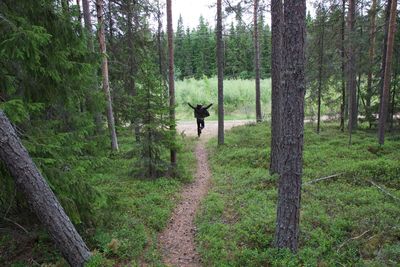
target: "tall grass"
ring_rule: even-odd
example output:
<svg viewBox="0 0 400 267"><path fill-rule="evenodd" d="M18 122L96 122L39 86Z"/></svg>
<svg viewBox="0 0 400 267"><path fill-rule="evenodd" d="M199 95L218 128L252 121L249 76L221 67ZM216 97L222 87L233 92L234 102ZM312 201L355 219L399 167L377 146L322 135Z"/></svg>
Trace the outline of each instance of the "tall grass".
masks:
<svg viewBox="0 0 400 267"><path fill-rule="evenodd" d="M201 80L189 79L176 82L176 98L177 106L176 110L178 119L189 119L193 118L193 113L191 109L187 104L189 101L192 105L214 103L213 107L210 110L210 119L213 120L217 119L218 102L217 83L217 78L205 78ZM226 119L250 119L255 118L255 80L224 80L224 107ZM261 81L261 93L262 111L264 118L270 114L271 79L266 79Z"/></svg>

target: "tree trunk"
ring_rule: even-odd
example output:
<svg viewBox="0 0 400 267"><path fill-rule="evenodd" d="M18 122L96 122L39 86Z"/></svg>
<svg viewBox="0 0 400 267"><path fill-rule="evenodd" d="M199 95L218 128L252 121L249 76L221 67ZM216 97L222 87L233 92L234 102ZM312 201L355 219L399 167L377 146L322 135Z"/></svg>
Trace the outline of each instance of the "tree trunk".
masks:
<svg viewBox="0 0 400 267"><path fill-rule="evenodd" d="M176 135L175 118L175 95L174 72L174 51L173 36L172 13L172 7L171 0L167 0L167 30L168 40L169 62L169 90L170 112L170 129L172 133L174 140ZM176 165L176 151L175 147L172 147L170 153L171 168L175 169Z"/></svg>
<svg viewBox="0 0 400 267"><path fill-rule="evenodd" d="M47 230L63 256L71 266L84 266L84 263L91 257L90 252L63 209L58 200L41 174L25 148L22 144L15 131L5 114L0 109L0 158L5 164L10 173L14 178L16 186L26 199L30 207Z"/></svg>
<svg viewBox="0 0 400 267"><path fill-rule="evenodd" d="M90 11L89 2L88 0L82 0L82 4L84 23L87 34L88 43L87 43L89 51L93 53L95 52L94 48L93 35L91 17ZM102 131L103 127L102 117L101 113L95 111L94 120L96 127L96 131L99 135ZM98 87L98 82L97 71L95 70L94 69L93 76L95 80L93 84L93 90L99 90ZM90 103L93 100L89 99Z"/></svg>
<svg viewBox="0 0 400 267"><path fill-rule="evenodd" d="M397 6L397 1L391 1L390 14L390 19L388 31L386 60L385 64L384 79L384 83L380 107L379 122L379 144L384 145L386 122L387 122L389 101L390 94L391 76L391 70L392 60L394 41L394 37L396 28Z"/></svg>
<svg viewBox="0 0 400 267"><path fill-rule="evenodd" d="M80 2L79 0L76 0L76 4L78 9L78 20L80 24L81 26L82 24L82 15L81 11Z"/></svg>
<svg viewBox="0 0 400 267"><path fill-rule="evenodd" d="M281 116L280 110L281 86L282 55L282 39L283 15L283 9L282 0L272 0L271 5L271 19L272 25L271 30L272 37L271 64L272 91L271 108L271 143L270 166L270 174L279 173L279 148Z"/></svg>
<svg viewBox="0 0 400 267"><path fill-rule="evenodd" d="M318 80L319 80L318 85L318 105L317 124L317 132L319 135L320 131L321 109L321 96L322 86L323 72L324 60L323 62L324 56L324 50L325 20L325 12L322 19L323 19L321 27L322 27L322 31L320 37L320 49L319 53L320 53L319 61L319 65Z"/></svg>
<svg viewBox="0 0 400 267"><path fill-rule="evenodd" d="M302 164L304 125L304 106L305 84L305 51L306 29L305 21L306 13L306 0L285 0L284 13L284 22L282 56L283 67L281 88L282 92L282 118L281 125L282 140L280 143L280 174L278 194L277 219L276 226L276 246L279 248L287 248L294 252L298 250L300 209Z"/></svg>
<svg viewBox="0 0 400 267"><path fill-rule="evenodd" d="M345 60L346 62L345 55L345 8L346 0L342 0L342 15L341 36L341 59L342 63L341 66L342 94L342 100L340 118L340 128L343 133L345 127L346 107L346 83L345 78L346 80L345 71Z"/></svg>
<svg viewBox="0 0 400 267"><path fill-rule="evenodd" d="M384 83L385 68L386 64L387 48L387 43L389 31L390 12L392 0L387 0L387 4L385 12L385 16L384 35L383 43L382 56L381 75L381 77L379 87L379 91L380 103L382 103L382 99Z"/></svg>
<svg viewBox="0 0 400 267"><path fill-rule="evenodd" d="M261 105L260 92L260 58L259 37L259 33L258 16L258 12L259 0L254 0L254 15L253 13L254 19L254 54L255 72L255 76L256 98L256 121L261 123L262 119Z"/></svg>
<svg viewBox="0 0 400 267"><path fill-rule="evenodd" d="M217 27L216 31L217 43L217 58L218 80L218 145L224 145L224 108L223 103L224 105L223 84L223 75L224 77L223 68L224 61L223 58L223 51L222 26L222 5L221 0L217 0Z"/></svg>
<svg viewBox="0 0 400 267"><path fill-rule="evenodd" d="M108 62L107 56L104 30L103 7L103 0L96 0L96 6L98 22L99 26L98 33L99 43L102 56L102 65L103 87L104 93L106 97L107 105L107 119L109 131L110 133L112 150L117 151L119 150L116 132L115 127L114 117L111 97L109 85Z"/></svg>
<svg viewBox="0 0 400 267"><path fill-rule="evenodd" d="M371 104L371 100L373 92L372 91L372 83L373 67L375 63L374 61L375 55L375 45L376 33L375 35L376 29L376 4L377 6L376 0L372 0L372 4L370 12L370 37L369 58L368 75L367 79L367 83L366 104L366 117L367 119L370 123L370 128L371 126L372 115Z"/></svg>
<svg viewBox="0 0 400 267"><path fill-rule="evenodd" d="M348 125L350 137L350 144L351 140L352 133L357 127L357 109L356 82L357 84L356 77L355 50L354 40L355 30L355 14L356 4L355 0L349 0L348 23L348 59L349 57L348 64L348 69L347 74L348 72L347 83L348 94L349 116L349 123Z"/></svg>

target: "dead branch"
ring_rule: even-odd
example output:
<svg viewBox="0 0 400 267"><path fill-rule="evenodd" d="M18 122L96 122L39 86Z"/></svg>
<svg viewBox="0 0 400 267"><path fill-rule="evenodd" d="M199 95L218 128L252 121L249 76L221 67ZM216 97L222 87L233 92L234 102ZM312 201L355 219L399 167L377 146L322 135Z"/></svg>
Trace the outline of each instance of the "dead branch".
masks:
<svg viewBox="0 0 400 267"><path fill-rule="evenodd" d="M344 174L345 173L341 173L332 175L324 177L323 177L307 182L302 185L305 186L321 181L329 179L336 177L337 177Z"/></svg>
<svg viewBox="0 0 400 267"><path fill-rule="evenodd" d="M371 231L370 229L363 232L363 233L358 236L354 237L348 239L344 242L338 247L337 252L339 252L339 251L344 245L353 240L356 240L362 237L366 234Z"/></svg>
<svg viewBox="0 0 400 267"><path fill-rule="evenodd" d="M368 180L369 184L370 183L376 187L381 191L387 195L393 198L398 201L400 201L400 197L399 199L397 196L395 196L386 190L381 186L380 186L373 181L372 180Z"/></svg>

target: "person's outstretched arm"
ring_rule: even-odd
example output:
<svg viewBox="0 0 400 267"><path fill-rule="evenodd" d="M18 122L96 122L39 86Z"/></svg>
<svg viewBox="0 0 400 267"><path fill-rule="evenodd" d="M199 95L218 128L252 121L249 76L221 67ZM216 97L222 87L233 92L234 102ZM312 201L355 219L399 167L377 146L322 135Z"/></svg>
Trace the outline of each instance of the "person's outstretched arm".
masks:
<svg viewBox="0 0 400 267"><path fill-rule="evenodd" d="M190 103L186 103L193 109L195 109L195 107L193 107Z"/></svg>
<svg viewBox="0 0 400 267"><path fill-rule="evenodd" d="M212 102L211 104L205 107L205 109L206 109L210 108L213 104Z"/></svg>

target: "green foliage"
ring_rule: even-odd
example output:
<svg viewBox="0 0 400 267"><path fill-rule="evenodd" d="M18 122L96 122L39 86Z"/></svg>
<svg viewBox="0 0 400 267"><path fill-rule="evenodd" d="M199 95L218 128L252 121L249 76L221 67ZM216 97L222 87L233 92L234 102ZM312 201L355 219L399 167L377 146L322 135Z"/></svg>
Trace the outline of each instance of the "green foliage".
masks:
<svg viewBox="0 0 400 267"><path fill-rule="evenodd" d="M264 125L253 125L235 128L226 135L226 145L216 148L216 140L212 140L209 146L213 173L213 188L206 198L197 219L198 234L197 239L205 266L309 266L364 265L372 266L393 265L398 264L399 232L396 227L400 210L398 201L371 184L369 180L373 181L395 197L400 198L400 186L398 179L399 144L390 137L384 147L377 147L375 132L359 131L353 135L354 143L349 148L347 135L341 132L333 125L325 124L322 133L318 136L310 126L306 126L305 137L303 184L320 177L342 173L340 176L308 185L304 185L302 194L300 248L296 255L284 250L278 250L273 247L275 230L277 191L277 176L268 175L270 129Z"/></svg>
<svg viewBox="0 0 400 267"><path fill-rule="evenodd" d="M215 103L212 109L216 112L210 112L210 119L214 121L217 117L217 79L204 77L202 80L188 79L176 82L176 86L177 118L182 119L186 119L193 118L193 113L187 104L189 101L192 105L199 104ZM225 113L227 118L239 118L244 119L255 118L255 84L254 80L224 80L224 105ZM262 111L265 117L270 113L270 96L271 88L270 79L261 80L261 93Z"/></svg>

